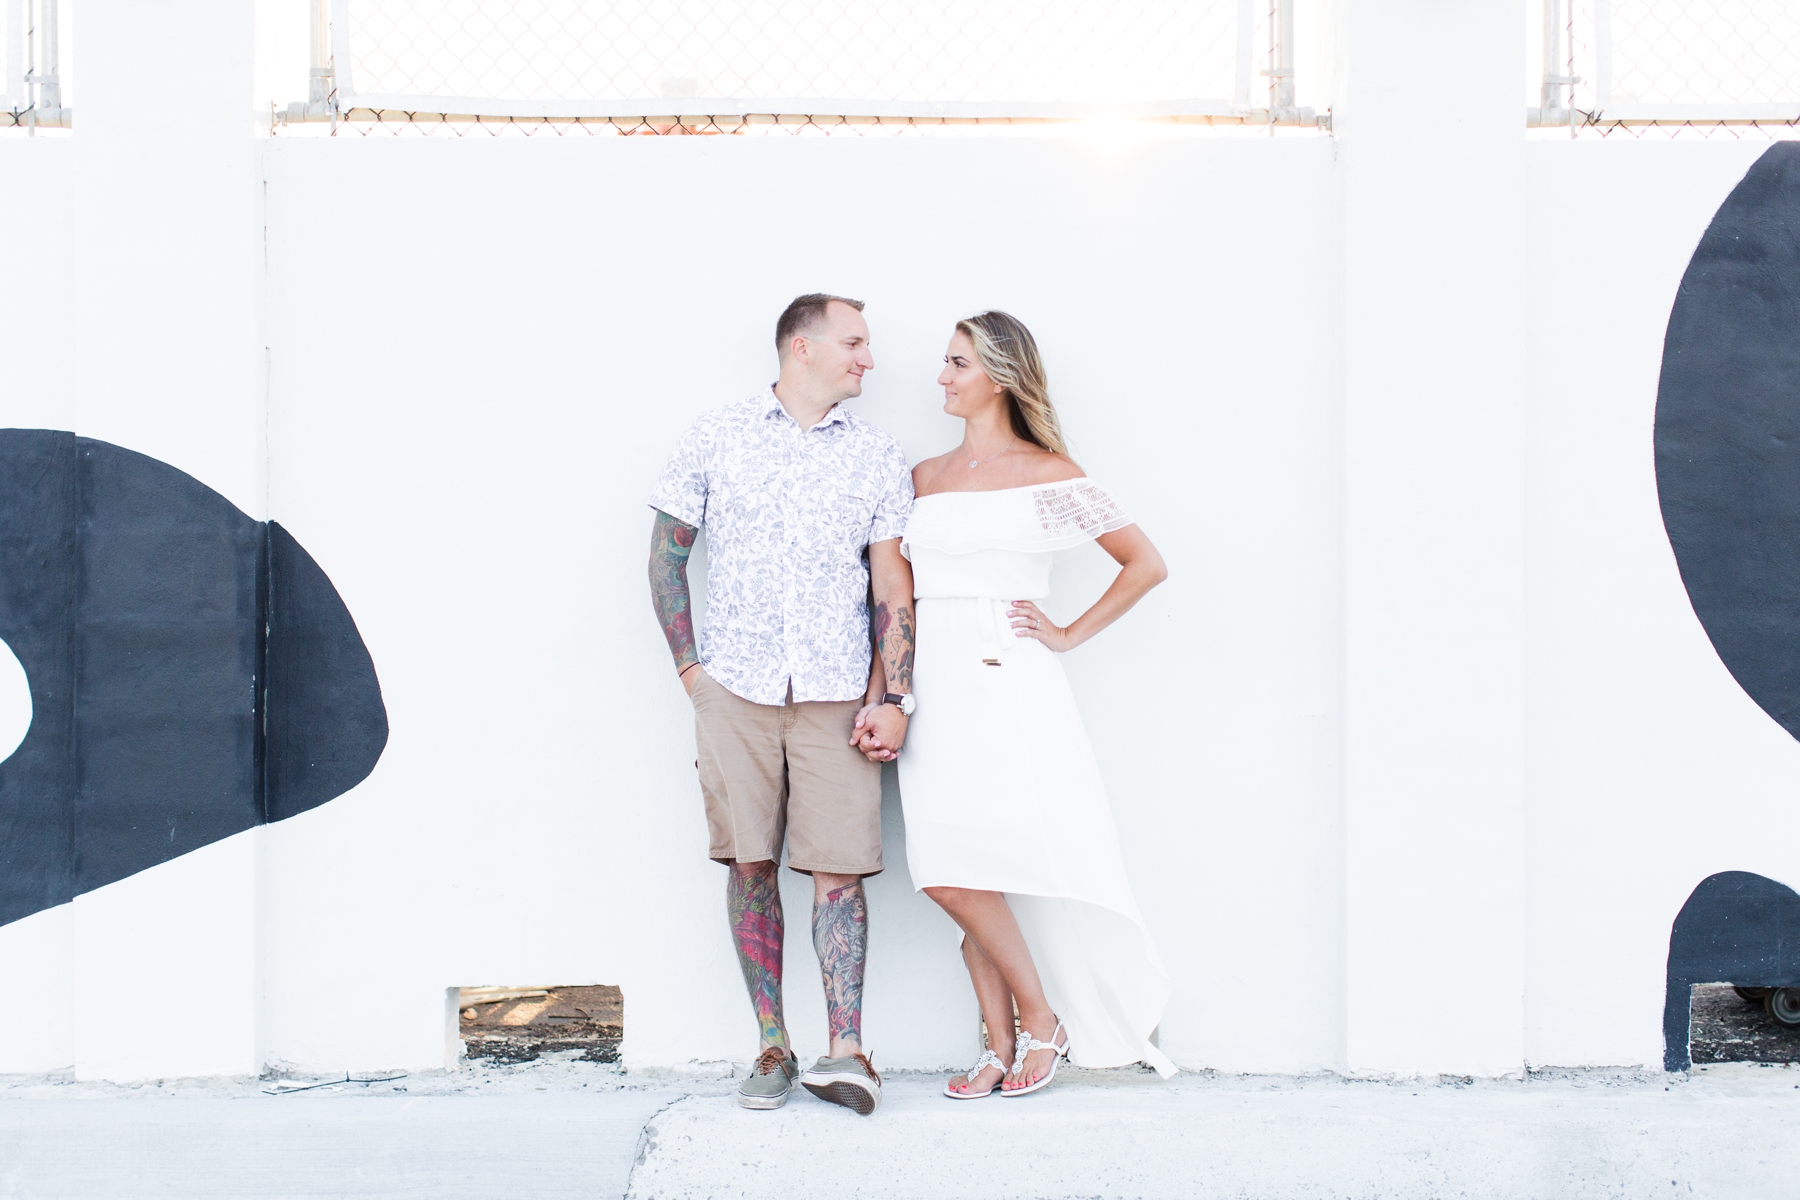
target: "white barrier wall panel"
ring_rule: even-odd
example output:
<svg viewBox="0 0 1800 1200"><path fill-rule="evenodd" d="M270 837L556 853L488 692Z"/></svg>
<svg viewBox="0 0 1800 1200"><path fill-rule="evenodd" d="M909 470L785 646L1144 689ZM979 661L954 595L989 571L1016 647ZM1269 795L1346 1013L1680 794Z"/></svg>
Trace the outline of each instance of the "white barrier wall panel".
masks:
<svg viewBox="0 0 1800 1200"><path fill-rule="evenodd" d="M0 927L0 990L0 1018L14 1031L0 1049L0 1074L52 1072L69 1068L75 1062L74 1006L74 905L64 903Z"/></svg>
<svg viewBox="0 0 1800 1200"><path fill-rule="evenodd" d="M1522 1068L1524 626L1523 617L1524 402L1519 349L1523 331L1522 131L1517 109L1524 48L1516 12L1479 0L1348 6L1341 13L1348 69L1333 113L1344 162L1346 787L1348 1066L1365 1072L1503 1074ZM1418 63L1456 63L1456 104L1422 107L1415 87ZM1413 988L1456 995L1454 1005L1401 1002Z"/></svg>
<svg viewBox="0 0 1800 1200"><path fill-rule="evenodd" d="M193 476L255 519L263 515L261 403L259 153L250 104L253 57L252 6L223 0L169 6L95 0L76 7L75 34L82 58L81 129L71 140L74 292L68 315L75 337L76 432L157 458ZM255 1013L240 1008L255 993L254 836L233 837L75 901L76 977L84 1005L101 1002L92 987L126 985L145 996L186 995L197 980L216 987L221 1013L205 1002L153 1007L159 1021L77 1021L77 1064L83 1075L114 1078L256 1070ZM184 98L180 119L172 119L148 98L166 94L173 64L180 64ZM209 914L193 936L181 936L200 911Z"/></svg>
<svg viewBox="0 0 1800 1200"><path fill-rule="evenodd" d="M257 830L250 830L77 897L72 906L76 953L69 1006L76 1033L76 1077L128 1081L189 1076L253 1074L262 1067L256 1053L257 983L254 969Z"/></svg>
<svg viewBox="0 0 1800 1200"><path fill-rule="evenodd" d="M73 428L75 403L74 342L68 315L72 291L72 245L68 230L72 139L48 137L0 140L0 227L13 232L0 238L0 290L16 318L0 349L0 428ZM0 1073L52 1070L69 1067L74 1061L74 1026L66 998L72 992L73 913L65 904L0 927L0 1017L15 1034L0 1043Z"/></svg>
<svg viewBox="0 0 1800 1200"><path fill-rule="evenodd" d="M1528 193L1543 199L1580 197L1568 219L1538 223L1531 242L1531 275L1547 285L1529 327L1532 404L1529 526L1530 763L1527 1057L1535 1064L1661 1064L1663 983L1672 921L1694 885L1713 872L1742 869L1800 886L1799 746L1744 693L1716 654L1683 589L1658 505L1652 437L1663 339L1678 285L1702 232L1766 143L1607 143L1534 143L1528 153Z"/></svg>
<svg viewBox="0 0 1800 1200"><path fill-rule="evenodd" d="M474 143L277 141L270 146L271 515L301 539L344 595L380 672L392 733L377 771L350 795L269 829L266 1014L271 1057L321 1067L426 1064L442 1055L442 988L461 984L613 982L624 987L629 1062L747 1057L755 1036L722 914L723 871L706 861L689 715L647 601L647 491L679 433L697 412L753 393L773 377L773 319L795 293L823 288L868 300L877 367L858 406L920 459L955 442L934 382L953 319L991 305L1015 311L1039 335L1079 458L1119 492L1169 558L1173 578L1125 622L1069 662L1107 776L1140 898L1177 983L1162 1042L1184 1064L1304 1070L1340 1059L1335 855L1337 424L1332 147L1326 142L683 139ZM873 882L867 1036L882 1063L933 1067L969 1057L976 1019L950 925L907 881L895 796L888 797L888 872ZM788 887L790 1017L803 1055L824 1040L802 880ZM1072 614L1104 585L1104 563L1078 557L1061 570L1053 611ZM355 979L367 989L354 1013L306 1001L316 988ZM1307 980L1276 1013L1260 988L1268 979Z"/></svg>
<svg viewBox="0 0 1800 1200"><path fill-rule="evenodd" d="M11 233L0 239L0 292L14 316L6 341L4 370L0 370L0 427L71 428L74 417L74 338L68 317L73 283L72 246L69 233L73 141L69 137L0 139L0 220Z"/></svg>

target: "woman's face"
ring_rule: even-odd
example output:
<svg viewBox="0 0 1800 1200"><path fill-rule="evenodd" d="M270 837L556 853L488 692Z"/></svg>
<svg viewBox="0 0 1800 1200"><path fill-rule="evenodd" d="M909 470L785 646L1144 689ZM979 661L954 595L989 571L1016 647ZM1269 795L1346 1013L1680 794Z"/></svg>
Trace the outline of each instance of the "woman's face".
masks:
<svg viewBox="0 0 1800 1200"><path fill-rule="evenodd" d="M1004 389L994 383L987 374L976 357L971 340L959 329L953 336L945 356L945 367L937 382L944 388L944 411L952 416L968 418L991 406L1004 403Z"/></svg>

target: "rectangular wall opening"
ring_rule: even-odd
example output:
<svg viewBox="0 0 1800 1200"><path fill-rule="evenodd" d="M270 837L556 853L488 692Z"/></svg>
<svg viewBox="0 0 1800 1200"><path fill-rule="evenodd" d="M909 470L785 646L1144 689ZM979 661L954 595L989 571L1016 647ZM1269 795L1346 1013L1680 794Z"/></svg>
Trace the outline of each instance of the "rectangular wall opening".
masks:
<svg viewBox="0 0 1800 1200"><path fill-rule="evenodd" d="M547 1054L575 1052L581 1061L617 1063L623 1034L623 1005L621 988L612 985L468 987L458 989L458 1031L465 1059L507 1063L528 1062Z"/></svg>
<svg viewBox="0 0 1800 1200"><path fill-rule="evenodd" d="M1776 995L1777 989L1740 987L1728 983L1694 984L1690 994L1690 1056L1695 1065L1732 1062L1800 1063L1800 1023L1788 1024L1782 1018L1793 1018L1796 997ZM1791 994L1796 989L1781 989Z"/></svg>

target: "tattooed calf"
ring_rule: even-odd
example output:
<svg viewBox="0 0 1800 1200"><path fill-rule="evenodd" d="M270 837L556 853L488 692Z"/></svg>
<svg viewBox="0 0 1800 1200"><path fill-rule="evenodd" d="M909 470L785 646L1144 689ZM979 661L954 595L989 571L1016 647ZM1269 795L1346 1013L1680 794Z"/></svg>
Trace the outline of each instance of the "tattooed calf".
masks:
<svg viewBox="0 0 1800 1200"><path fill-rule="evenodd" d="M861 1045L860 1024L868 918L864 893L860 882L855 882L829 892L815 900L813 915L813 942L820 963L826 997L830 1037Z"/></svg>
<svg viewBox="0 0 1800 1200"><path fill-rule="evenodd" d="M738 960L757 1017L762 1045L789 1048L782 1003L782 984L784 925L776 864L770 861L749 864L733 863L728 872L728 913Z"/></svg>

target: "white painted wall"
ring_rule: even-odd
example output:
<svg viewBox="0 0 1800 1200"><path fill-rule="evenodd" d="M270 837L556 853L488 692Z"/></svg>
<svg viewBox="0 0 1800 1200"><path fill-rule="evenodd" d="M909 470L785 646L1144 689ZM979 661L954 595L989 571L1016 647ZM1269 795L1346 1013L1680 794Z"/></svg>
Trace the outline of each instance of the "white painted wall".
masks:
<svg viewBox="0 0 1800 1200"><path fill-rule="evenodd" d="M1733 685L1687 607L1657 512L1649 441L1662 329L1686 256L1759 145L1525 143L1516 126L1518 29L1465 3L1334 15L1335 139L628 139L258 141L249 113L256 31L238 7L188 0L173 28L94 0L84 9L82 128L66 141L0 141L0 220L44 236L0 241L0 290L51 297L65 314L40 337L0 341L0 424L62 426L157 455L292 531L327 570L358 621L383 683L393 734L372 777L332 803L0 929L0 999L67 995L69 1017L0 1044L0 1070L78 1069L110 1078L249 1070L275 1060L323 1070L441 1063L447 986L612 981L626 990L628 1059L640 1065L747 1056L754 1036L722 917L722 871L706 861L687 712L646 600L644 494L676 435L698 410L752 393L772 374L772 319L792 294L821 287L867 298L878 364L860 408L921 458L954 440L931 383L952 318L989 304L1011 308L1039 333L1080 460L1121 494L1171 561L1172 581L1069 664L1112 794L1139 897L1176 979L1161 1043L1182 1065L1230 1070L1507 1071L1531 1064L1657 1063L1667 926L1698 879L1731 866L1800 882L1793 795L1800 750ZM909 886L896 796L887 797L888 872L874 881L867 1034L881 1064L935 1066L968 1058L976 1020L947 922ZM128 104L168 36L205 37L219 106L179 125L142 123ZM1458 39L1492 48L1469 68L1470 121L1427 127L1394 66ZM797 876L788 1003L803 1054L823 1044L823 1020ZM1105 584L1097 554L1063 569L1052 611L1073 612ZM1762 837L1706 833L1715 811L1754 815ZM128 984L141 1007L121 1017L103 991Z"/></svg>
<svg viewBox="0 0 1800 1200"><path fill-rule="evenodd" d="M444 986L525 979L618 982L625 988L633 1060L744 1056L754 1036L722 915L723 870L706 861L688 714L646 599L647 490L681 430L700 410L752 393L773 377L772 321L792 294L823 287L868 299L877 366L859 408L923 458L958 436L932 383L954 318L992 304L1020 313L1043 340L1079 457L1119 491L1169 557L1175 577L1131 621L1071 658L1148 914L1179 983L1163 1045L1190 1061L1317 1067L1339 1055L1332 985L1274 1012L1256 993L1261 980L1311 977L1335 956L1335 375L1331 144L1190 139L1125 147L1031 141L639 140L527 143L276 142L269 153L273 354L271 511L325 564L358 619L382 677L393 730L381 767L355 794L270 830L269 1036L275 1056L310 1062L327 1046L436 1052L434 1015ZM867 1035L886 1063L938 1065L968 1056L976 1020L948 922L907 885L896 811L875 905ZM924 182L1004 175L1014 195L1004 224L977 234L960 203L919 201ZM823 1020L799 891L791 996L803 1049L823 1040ZM351 1034L309 991L364 973L378 981ZM1105 584L1100 562L1066 571L1059 610L1072 613ZM345 931L372 922L388 934L345 942ZM1250 904L1255 921L1209 919ZM1206 681L1172 704L1177 680Z"/></svg>
<svg viewBox="0 0 1800 1200"><path fill-rule="evenodd" d="M1340 83L1345 286L1344 592L1347 1065L1356 1071L1497 1074L1516 1069L1522 1057L1524 585L1524 410L1519 352L1524 326L1521 187L1525 144L1515 104L1523 41L1517 15L1505 5L1401 0L1344 7L1342 37L1350 66ZM1413 68L1421 56L1456 65L1456 105L1420 105ZM1397 987L1456 988L1456 1004L1396 1004Z"/></svg>
<svg viewBox="0 0 1800 1200"><path fill-rule="evenodd" d="M1580 197L1566 219L1537 223L1529 262L1537 286L1528 335L1531 432L1527 527L1529 686L1526 1056L1531 1063L1659 1063L1664 973L1670 925L1695 883L1718 870L1746 870L1800 886L1800 746L1753 703L1726 671L1687 601L1657 507L1652 433L1663 333L1682 272L1714 212L1766 144L1547 143L1531 147L1527 180L1533 198Z"/></svg>
<svg viewBox="0 0 1800 1200"><path fill-rule="evenodd" d="M73 298L73 249L69 226L72 138L0 139L0 224L31 235L0 237L0 292L27 306L31 316L0 343L0 421L7 426L74 428L74 336L68 316ZM65 905L0 927L0 1022L16 1032L0 1052L0 1070L41 1071L70 1066L75 1056L73 1014L68 1004L56 1004L46 1020L41 996L69 997L73 986L73 905Z"/></svg>
<svg viewBox="0 0 1800 1200"><path fill-rule="evenodd" d="M264 516L259 281L261 241L259 143L247 106L254 64L252 11L234 0L190 0L178 5L145 5L129 0L86 0L75 8L83 81L70 187L76 432L151 455L194 475L255 518ZM240 1072L258 1068L254 830L74 900L76 1074L96 1078ZM206 65L179 122L160 118L145 98L165 93L172 63ZM119 981L130 980L135 1003L118 1004Z"/></svg>

